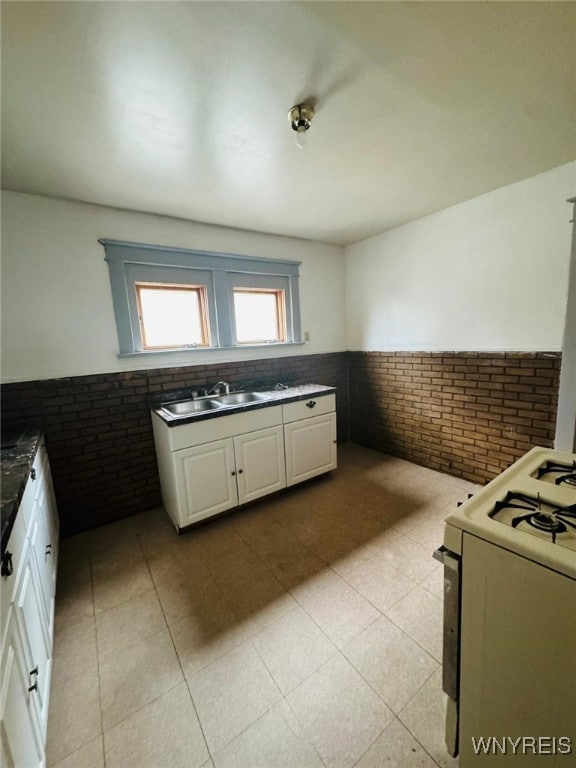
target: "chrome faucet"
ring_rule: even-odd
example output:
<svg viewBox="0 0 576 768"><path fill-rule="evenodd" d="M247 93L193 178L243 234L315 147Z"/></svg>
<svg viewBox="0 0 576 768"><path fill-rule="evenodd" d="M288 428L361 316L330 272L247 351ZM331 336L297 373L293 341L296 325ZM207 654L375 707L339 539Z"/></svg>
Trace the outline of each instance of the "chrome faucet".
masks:
<svg viewBox="0 0 576 768"><path fill-rule="evenodd" d="M230 394L230 386L228 382L221 381L216 384L208 389L207 389L205 394L208 395L215 394L216 390L220 390L224 389L224 394ZM222 391L220 391L219 394L222 394Z"/></svg>

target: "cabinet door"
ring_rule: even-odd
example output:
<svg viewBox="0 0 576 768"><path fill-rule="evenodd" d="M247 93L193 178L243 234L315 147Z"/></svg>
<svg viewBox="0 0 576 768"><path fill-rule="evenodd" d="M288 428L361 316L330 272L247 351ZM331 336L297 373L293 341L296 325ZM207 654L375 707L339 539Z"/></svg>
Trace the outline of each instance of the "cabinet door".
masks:
<svg viewBox="0 0 576 768"><path fill-rule="evenodd" d="M27 542L23 563L23 568L14 608L19 632L24 652L24 658L31 681L30 685L36 685L30 697L38 713L42 736L44 739L46 731L51 668L51 644L45 617L39 580L29 542Z"/></svg>
<svg viewBox="0 0 576 768"><path fill-rule="evenodd" d="M321 416L305 419L284 425L285 439L287 485L290 486L335 469L337 465L336 424L336 413L332 413Z"/></svg>
<svg viewBox="0 0 576 768"><path fill-rule="evenodd" d="M286 478L283 435L283 426L279 426L234 437L234 448L236 461L239 504L245 503L286 487Z"/></svg>
<svg viewBox="0 0 576 768"><path fill-rule="evenodd" d="M38 496L39 509L44 522L51 550L51 567L55 590L57 558L58 554L59 530L59 522L49 460L44 448L42 484L41 492Z"/></svg>
<svg viewBox="0 0 576 768"><path fill-rule="evenodd" d="M179 523L181 527L231 508L238 504L233 444L231 438L173 452L180 513Z"/></svg>
<svg viewBox="0 0 576 768"><path fill-rule="evenodd" d="M33 699L35 692L29 692L28 688L32 685L34 676L29 676L15 620L14 612L10 611L0 667L0 738L1 742L0 763L4 768L31 768L42 765L43 750L38 731L36 715Z"/></svg>
<svg viewBox="0 0 576 768"><path fill-rule="evenodd" d="M42 604L50 637L52 633L54 613L55 583L56 570L54 564L53 546L54 546L50 522L41 506L45 498L45 493L37 499L35 512L30 531L30 540L39 581Z"/></svg>

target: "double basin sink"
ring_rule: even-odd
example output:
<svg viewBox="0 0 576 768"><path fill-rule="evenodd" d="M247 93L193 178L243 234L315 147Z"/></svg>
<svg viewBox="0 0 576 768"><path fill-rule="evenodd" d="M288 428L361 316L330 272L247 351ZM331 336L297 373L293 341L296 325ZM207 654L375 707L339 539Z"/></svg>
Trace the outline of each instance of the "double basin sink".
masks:
<svg viewBox="0 0 576 768"><path fill-rule="evenodd" d="M239 392L235 393L185 400L161 404L160 409L172 416L186 416L197 413L218 410L224 408L260 402L268 399L266 395L254 392Z"/></svg>

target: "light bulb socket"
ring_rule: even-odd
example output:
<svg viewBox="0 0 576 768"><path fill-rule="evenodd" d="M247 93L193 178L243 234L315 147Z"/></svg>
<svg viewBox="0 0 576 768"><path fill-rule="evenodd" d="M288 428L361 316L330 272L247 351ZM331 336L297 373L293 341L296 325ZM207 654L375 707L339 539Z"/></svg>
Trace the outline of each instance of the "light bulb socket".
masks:
<svg viewBox="0 0 576 768"><path fill-rule="evenodd" d="M292 130L301 133L310 129L312 119L314 116L314 110L311 105L303 104L299 104L291 108L288 115L291 124Z"/></svg>

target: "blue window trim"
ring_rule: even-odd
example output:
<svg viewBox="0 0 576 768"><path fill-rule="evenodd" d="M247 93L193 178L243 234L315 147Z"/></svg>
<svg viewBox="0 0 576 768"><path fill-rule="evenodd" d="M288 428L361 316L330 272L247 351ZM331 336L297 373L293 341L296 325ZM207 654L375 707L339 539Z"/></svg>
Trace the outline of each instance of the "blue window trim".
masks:
<svg viewBox="0 0 576 768"><path fill-rule="evenodd" d="M119 344L119 356L125 356L194 351L194 348L180 347L170 350L143 350L135 299L134 282L154 282L206 284L208 292L208 307L212 346L196 348L202 351L236 348L245 349L249 346L235 343L233 287L263 286L285 290L286 308L287 341L257 346L282 346L302 343L299 294L299 261L270 259L136 243L101 238L97 241L105 248L105 260L108 265Z"/></svg>

